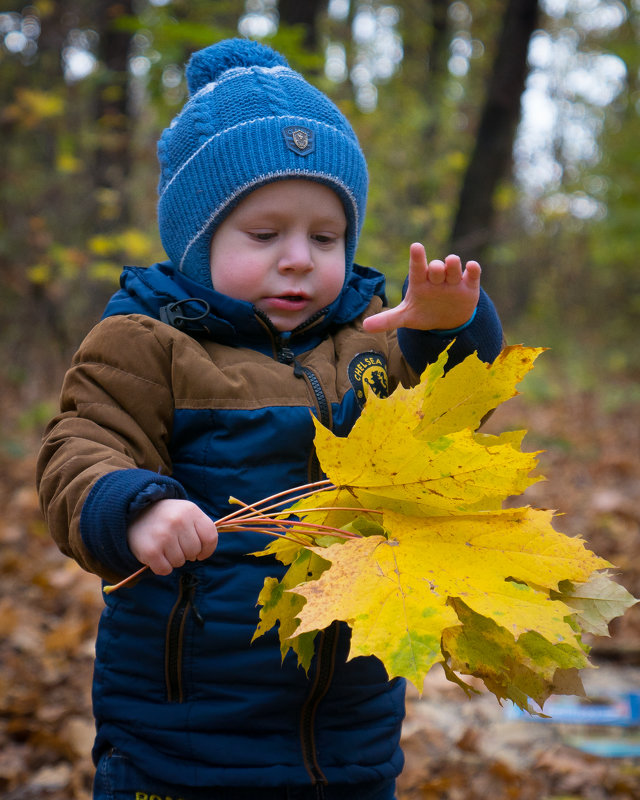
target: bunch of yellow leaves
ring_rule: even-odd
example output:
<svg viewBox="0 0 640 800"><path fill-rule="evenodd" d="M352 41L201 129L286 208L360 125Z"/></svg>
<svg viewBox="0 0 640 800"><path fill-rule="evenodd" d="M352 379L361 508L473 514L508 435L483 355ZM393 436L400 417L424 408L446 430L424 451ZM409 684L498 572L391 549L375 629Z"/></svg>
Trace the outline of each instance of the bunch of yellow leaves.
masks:
<svg viewBox="0 0 640 800"><path fill-rule="evenodd" d="M499 700L506 698L531 712L530 698L541 706L552 693L583 694L578 669L591 666L582 633L607 634L609 621L637 601L604 571L612 565L587 550L582 540L556 531L552 512L528 507L503 509L505 498L520 494L539 478L530 477L538 454L520 451L525 431L494 436L477 432L485 415L517 393L515 387L531 368L541 348L507 347L492 364L484 364L474 354L445 373L446 352L425 371L418 385L410 389L399 388L384 400L371 393L362 414L348 437L337 437L316 421L315 445L320 464L328 479L324 487L270 518L279 521L278 536L260 555L274 555L289 567L282 580L268 578L260 595L260 620L254 639L278 623L282 656L292 647L305 670L312 661L315 634L336 620L346 622L352 631L350 656L375 655L384 663L390 678L403 675L419 689L432 665L441 663L449 679L470 690L460 675L478 676Z"/></svg>

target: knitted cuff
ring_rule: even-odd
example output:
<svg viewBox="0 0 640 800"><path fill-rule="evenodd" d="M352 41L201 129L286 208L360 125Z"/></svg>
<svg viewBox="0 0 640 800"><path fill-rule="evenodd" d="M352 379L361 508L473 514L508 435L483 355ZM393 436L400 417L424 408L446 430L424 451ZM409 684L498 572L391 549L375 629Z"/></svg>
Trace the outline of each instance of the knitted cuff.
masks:
<svg viewBox="0 0 640 800"><path fill-rule="evenodd" d="M147 506L161 499L187 499L186 493L182 486L173 478L142 469L127 469L108 473L98 480L87 497L81 513L80 528L82 539L89 552L106 567L117 574L126 575L140 568L140 564L128 547L127 534L129 522Z"/></svg>
<svg viewBox="0 0 640 800"><path fill-rule="evenodd" d="M421 374L428 364L433 363L448 344L453 343L449 350L446 368L449 369L474 352L485 362L492 362L500 352L503 344L502 326L494 306L488 295L481 288L479 301L474 316L458 331L425 331L402 328L398 329L398 340L403 356L415 372Z"/></svg>
<svg viewBox="0 0 640 800"><path fill-rule="evenodd" d="M468 321L457 327L452 329L435 329L428 332L443 337L452 337L458 334L470 326L474 320L476 316L477 312L477 307L476 307Z"/></svg>

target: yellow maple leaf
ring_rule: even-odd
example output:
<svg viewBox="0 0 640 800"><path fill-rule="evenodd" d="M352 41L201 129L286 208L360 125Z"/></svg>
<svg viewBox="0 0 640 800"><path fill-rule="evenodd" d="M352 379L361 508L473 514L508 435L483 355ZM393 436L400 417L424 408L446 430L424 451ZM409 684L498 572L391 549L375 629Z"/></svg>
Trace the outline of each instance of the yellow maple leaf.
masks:
<svg viewBox="0 0 640 800"><path fill-rule="evenodd" d="M421 409L422 417L417 431L420 438L435 439L439 436L466 428L476 430L486 415L499 405L517 394L516 386L532 368L535 361L545 348L526 348L519 346L504 347L494 362L488 364L472 356L450 370L444 380L430 380L430 373L440 376L440 363L446 354L442 355L436 364L428 368L421 381L428 383Z"/></svg>
<svg viewBox="0 0 640 800"><path fill-rule="evenodd" d="M259 634L279 621L283 655L298 637L310 635L338 620L348 623L352 632L350 656L377 655L391 676L406 676L420 691L425 674L439 661L452 681L461 682L456 672L478 676L499 699L506 697L528 709L528 696L542 703L551 692L580 691L576 670L588 664L581 636L584 620L601 625L635 602L634 597L611 591L607 574L594 581L594 573L611 565L586 549L583 541L555 531L552 512L529 508L502 509L504 499L519 494L539 478L530 477L538 454L521 452L523 430L492 436L476 431L488 413L516 393L514 386L530 369L542 349L516 346L506 348L489 366L473 355L446 373L446 352L425 371L417 387L399 388L386 400L370 395L361 416L347 437L338 437L316 421L316 454L331 484L330 490L307 496L277 517L296 514L310 526L328 525L357 532L356 537L340 540L310 536L314 543L274 544L265 551L274 553L285 563L310 563L310 554L330 563L298 580L293 571L280 582L267 582L260 599L263 606Z"/></svg>
<svg viewBox="0 0 640 800"><path fill-rule="evenodd" d="M347 437L338 437L316 420L315 444L321 466L334 485L346 488L367 507L373 502L379 506L392 507L401 502L405 512L424 514L459 513L480 506L496 508L496 500L521 493L538 479L529 476L536 463L536 453L523 453L518 446L524 433L511 433L504 437L488 437L473 432L483 418L501 402L516 394L513 384L514 376L519 379L532 365L541 349L510 347L490 366L473 355L444 375L445 353L425 371L418 386L408 389L400 387L388 398L381 399L371 394L361 415Z"/></svg>
<svg viewBox="0 0 640 800"><path fill-rule="evenodd" d="M297 634L326 627L335 619L347 621L352 629L351 655L377 655L385 664L391 677L403 674L419 687L432 665L442 659L440 644L443 629L459 622L448 600L458 596L476 613L493 620L517 639L524 632L535 631L552 643L564 643L581 651L575 630L566 620L573 610L560 600L551 600L547 591L531 588L528 583L555 590L561 580L585 581L595 569L606 568L609 563L588 551L580 540L568 537L552 529L550 512L526 508L483 515L413 518L391 511L384 514L385 525L390 529L390 539L377 536L353 540L326 548L310 548L332 564L316 581L297 586L293 591L307 599L297 616L300 621Z"/></svg>

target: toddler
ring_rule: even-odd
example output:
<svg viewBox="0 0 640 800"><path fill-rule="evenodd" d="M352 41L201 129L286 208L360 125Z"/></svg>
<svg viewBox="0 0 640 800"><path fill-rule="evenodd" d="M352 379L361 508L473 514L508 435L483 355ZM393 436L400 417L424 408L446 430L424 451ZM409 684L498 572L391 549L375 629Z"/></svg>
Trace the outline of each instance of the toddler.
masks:
<svg viewBox="0 0 640 800"><path fill-rule="evenodd" d="M422 244L410 246L407 289L399 307L386 309L383 274L353 263L366 206L367 166L355 134L338 108L268 47L246 40L226 40L194 54L187 68L190 99L160 138L159 229L168 260L147 268L125 267L119 289L77 352L62 387L61 412L47 428L38 464L39 493L49 529L63 552L110 583L146 565L150 568L135 584L107 595L97 637L93 697L96 726L94 800L294 800L391 800L403 762L400 743L405 687L403 679L390 680L376 657L347 659L350 629L336 622L316 636L316 653L307 675L291 652L282 661L276 629L250 643L258 621L257 599L265 578L281 576L285 567L273 559L248 555L268 544L263 533L218 533L214 522L230 511L230 494L247 503L323 477L313 449L313 414L338 435L347 435L361 411L368 365L375 365L374 391L380 395L417 382L423 369L450 343L450 364L475 351L485 361L493 360L502 346L501 326L492 303L480 286L480 265L453 256L428 262Z"/></svg>

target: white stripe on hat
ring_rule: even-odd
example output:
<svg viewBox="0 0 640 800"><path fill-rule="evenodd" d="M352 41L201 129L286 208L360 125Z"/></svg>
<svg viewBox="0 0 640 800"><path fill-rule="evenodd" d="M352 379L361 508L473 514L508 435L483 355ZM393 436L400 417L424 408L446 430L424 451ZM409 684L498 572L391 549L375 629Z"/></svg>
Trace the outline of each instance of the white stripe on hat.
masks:
<svg viewBox="0 0 640 800"><path fill-rule="evenodd" d="M287 116L273 116L256 118L251 120L244 121L214 134L208 139L189 156L183 164L179 167L163 189L159 196L160 201L165 193L180 174L197 155L216 139L238 129L255 123L278 119L285 120L289 119L296 120L296 124L301 124L306 123L310 125L320 126L328 130L349 140L354 146L358 147L357 142L339 129L333 126L318 120L289 115Z"/></svg>
<svg viewBox="0 0 640 800"><path fill-rule="evenodd" d="M229 80L240 77L252 73L258 72L271 75L275 77L281 77L286 74L290 77L308 83L303 77L288 66L280 65L269 67L255 65L248 67L232 67L228 69L222 74L218 80L208 83L203 86L193 95L188 100L186 105L205 94L212 92L219 86Z"/></svg>

